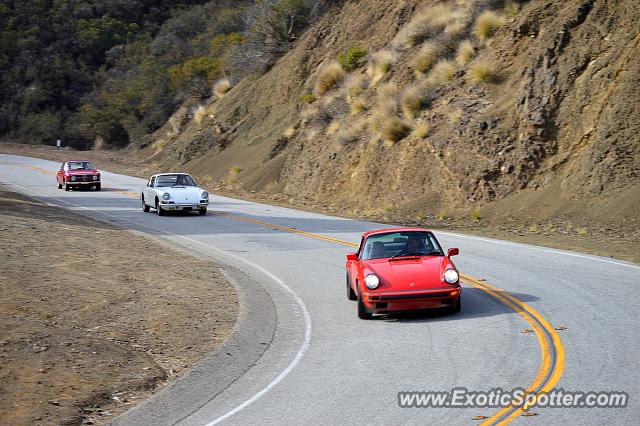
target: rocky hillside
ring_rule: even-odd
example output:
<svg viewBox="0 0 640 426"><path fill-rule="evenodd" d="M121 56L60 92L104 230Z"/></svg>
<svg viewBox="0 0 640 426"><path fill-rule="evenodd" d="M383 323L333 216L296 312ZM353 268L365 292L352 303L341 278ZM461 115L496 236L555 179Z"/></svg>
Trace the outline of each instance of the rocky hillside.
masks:
<svg viewBox="0 0 640 426"><path fill-rule="evenodd" d="M188 103L154 134L154 142L141 151L145 159L169 165L178 164L225 187L278 195L296 202L332 206L345 212L374 217L403 217L431 223L448 217L526 221L529 226L547 221L570 221L596 230L623 223L638 234L637 209L640 205L640 112L636 107L640 102L640 9L636 0L424 1L348 0L329 2L323 14L296 42L295 47L262 75L243 79L235 87L202 103Z"/></svg>

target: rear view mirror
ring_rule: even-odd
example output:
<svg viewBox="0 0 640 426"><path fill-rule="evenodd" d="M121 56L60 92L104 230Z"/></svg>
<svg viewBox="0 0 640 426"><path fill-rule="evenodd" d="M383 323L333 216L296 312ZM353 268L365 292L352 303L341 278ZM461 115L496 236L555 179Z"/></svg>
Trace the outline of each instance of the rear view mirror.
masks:
<svg viewBox="0 0 640 426"><path fill-rule="evenodd" d="M355 253L348 253L346 256L347 260L349 261L353 261L357 260L357 254Z"/></svg>
<svg viewBox="0 0 640 426"><path fill-rule="evenodd" d="M454 256L459 255L459 249L457 248L450 248L448 251L448 257L450 257Z"/></svg>

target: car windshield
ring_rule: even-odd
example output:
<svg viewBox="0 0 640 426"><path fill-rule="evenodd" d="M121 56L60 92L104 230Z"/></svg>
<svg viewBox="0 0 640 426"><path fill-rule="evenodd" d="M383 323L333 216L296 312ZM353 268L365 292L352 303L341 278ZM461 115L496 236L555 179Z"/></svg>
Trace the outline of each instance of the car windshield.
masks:
<svg viewBox="0 0 640 426"><path fill-rule="evenodd" d="M375 234L368 237L365 243L362 254L361 259L366 260L385 258L393 258L407 256L424 256L433 255L440 256L444 255L440 246L435 237L431 232L421 231L404 231L400 232L392 232L380 234Z"/></svg>
<svg viewBox="0 0 640 426"><path fill-rule="evenodd" d="M161 175L157 177L155 185L157 187L187 186L196 186L195 182L190 175L180 174L173 174L169 175Z"/></svg>
<svg viewBox="0 0 640 426"><path fill-rule="evenodd" d="M71 170L95 170L95 169L94 165L90 162L86 161L81 161L83 162L69 162L68 165L68 169Z"/></svg>

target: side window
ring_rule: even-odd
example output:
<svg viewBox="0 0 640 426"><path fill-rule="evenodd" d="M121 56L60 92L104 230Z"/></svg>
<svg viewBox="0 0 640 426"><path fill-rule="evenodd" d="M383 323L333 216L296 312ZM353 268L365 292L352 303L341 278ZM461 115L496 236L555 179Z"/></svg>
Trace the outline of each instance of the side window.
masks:
<svg viewBox="0 0 640 426"><path fill-rule="evenodd" d="M64 170L65 164L67 163L62 163L60 167L60 170Z"/></svg>
<svg viewBox="0 0 640 426"><path fill-rule="evenodd" d="M149 186L152 187L153 187L155 182L155 177L153 177L150 179Z"/></svg>

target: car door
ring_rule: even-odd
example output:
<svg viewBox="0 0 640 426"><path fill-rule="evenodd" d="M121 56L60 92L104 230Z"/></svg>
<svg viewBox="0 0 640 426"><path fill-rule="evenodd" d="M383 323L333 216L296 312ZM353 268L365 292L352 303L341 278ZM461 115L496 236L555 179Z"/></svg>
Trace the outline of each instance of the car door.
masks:
<svg viewBox="0 0 640 426"><path fill-rule="evenodd" d="M155 197L152 189L155 181L155 176L154 176L150 178L150 179L147 183L147 185L143 190L144 197L147 204L151 206L155 206Z"/></svg>
<svg viewBox="0 0 640 426"><path fill-rule="evenodd" d="M60 167L60 168L56 174L56 179L58 183L62 185L63 183L64 168L66 163L62 163Z"/></svg>
<svg viewBox="0 0 640 426"><path fill-rule="evenodd" d="M357 295L357 289L355 288L356 284L355 284L358 276L358 272L359 268L361 255L364 242L364 238L363 238L358 249L356 253L358 260L348 261L347 273L349 274L349 279L352 286Z"/></svg>

